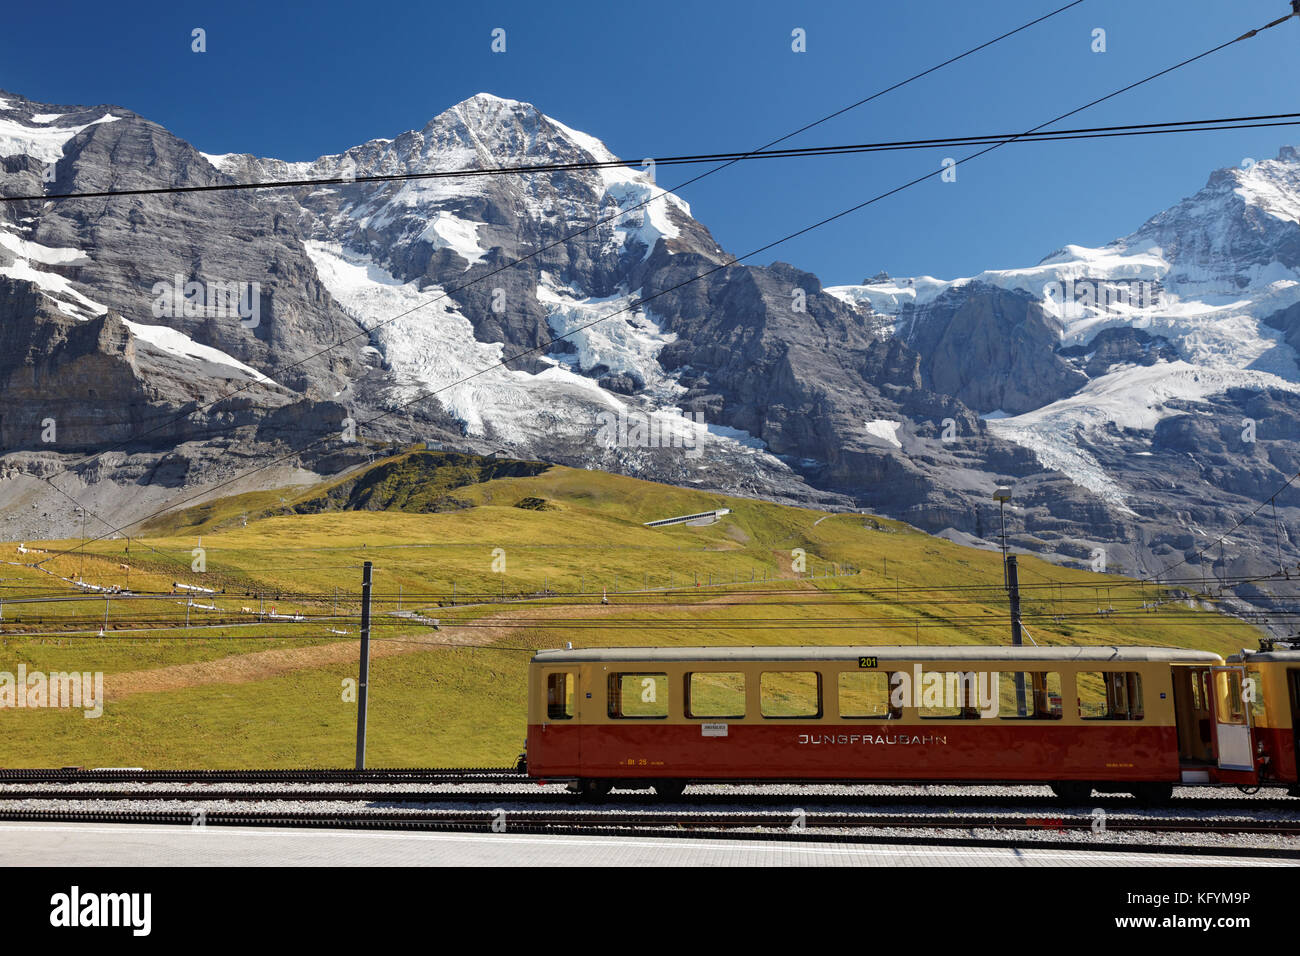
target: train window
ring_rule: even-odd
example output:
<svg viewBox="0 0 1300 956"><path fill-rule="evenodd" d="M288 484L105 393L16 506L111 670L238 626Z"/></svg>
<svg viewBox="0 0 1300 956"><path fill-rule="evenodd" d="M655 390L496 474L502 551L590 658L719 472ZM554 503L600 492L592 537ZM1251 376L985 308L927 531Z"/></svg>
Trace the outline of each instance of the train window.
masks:
<svg viewBox="0 0 1300 956"><path fill-rule="evenodd" d="M574 677L573 673L558 672L549 674L546 678L547 694L547 718L552 720L571 719L574 715L573 703L574 695Z"/></svg>
<svg viewBox="0 0 1300 956"><path fill-rule="evenodd" d="M742 719L746 712L745 674L741 673L721 672L693 672L686 676L687 716L699 718L725 718Z"/></svg>
<svg viewBox="0 0 1300 956"><path fill-rule="evenodd" d="M883 671L864 671L856 670L840 672L838 682L839 704L839 717L844 718L877 718L886 719L891 716L889 674Z"/></svg>
<svg viewBox="0 0 1300 956"><path fill-rule="evenodd" d="M913 688L913 694L919 705L918 717L932 719L974 719L980 717L979 695L981 676L974 672L948 672L926 671L920 688ZM987 674L983 678L986 688L990 678Z"/></svg>
<svg viewBox="0 0 1300 956"><path fill-rule="evenodd" d="M1060 719L1063 715L1060 674L1052 672L999 672L996 691L998 701L997 716L1012 719ZM1019 686L1023 688L1023 708L1021 704L1021 695L1018 691Z"/></svg>
<svg viewBox="0 0 1300 956"><path fill-rule="evenodd" d="M1262 673L1258 670L1248 671L1243 686L1243 695L1248 696L1253 717L1256 722L1265 717L1267 712L1264 699L1264 684L1262 678ZM1248 687L1250 692L1246 693Z"/></svg>
<svg viewBox="0 0 1300 956"><path fill-rule="evenodd" d="M1076 674L1077 703L1079 716L1086 720L1140 720L1144 718L1141 678L1137 672L1106 671L1102 672L1080 672Z"/></svg>
<svg viewBox="0 0 1300 956"><path fill-rule="evenodd" d="M760 683L761 712L763 717L776 718L816 718L822 716L821 695L821 676L818 672L766 671L761 674Z"/></svg>
<svg viewBox="0 0 1300 956"><path fill-rule="evenodd" d="M1217 718L1221 722L1240 724L1246 723L1245 711L1243 701L1243 680L1239 671L1218 671L1214 674L1217 694L1218 708Z"/></svg>
<svg viewBox="0 0 1300 956"><path fill-rule="evenodd" d="M609 675L608 692L608 714L610 718L629 719L661 719L668 717L668 679L665 673L615 673Z"/></svg>

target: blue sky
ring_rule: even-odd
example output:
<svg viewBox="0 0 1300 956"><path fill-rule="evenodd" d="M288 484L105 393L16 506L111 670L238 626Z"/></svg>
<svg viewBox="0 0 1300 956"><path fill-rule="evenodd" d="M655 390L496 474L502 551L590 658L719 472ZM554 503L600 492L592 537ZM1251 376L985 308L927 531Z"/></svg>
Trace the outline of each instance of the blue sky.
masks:
<svg viewBox="0 0 1300 956"><path fill-rule="evenodd" d="M37 4L10 4L0 38L0 87L51 104L119 104L155 120L208 153L242 152L304 160L417 127L456 102L480 90L534 103L558 120L602 138L618 155L631 157L750 149L1063 4L1066 0L788 2L526 3L257 2L101 4L64 0L53 9ZM1098 246L1201 187L1211 169L1274 156L1283 143L1300 143L1300 127L1009 146L959 168L957 183L928 182L753 260L785 259L818 273L828 284L854 282L878 271L948 277L1032 263L1067 242ZM796 138L789 146L1022 131L1290 11L1286 0L1087 0L1075 9ZM747 251L937 166L952 149L756 163L732 167L682 191L697 216L732 254ZM1300 21L1295 20L1074 118L1067 125L1085 126L1295 111L1300 75ZM660 185L672 185L695 170L661 169ZM206 29L207 53L192 53L190 32ZM791 52L791 30L806 30L807 53ZM491 31L506 30L506 53L491 52ZM1090 50L1095 28L1106 30L1107 52Z"/></svg>

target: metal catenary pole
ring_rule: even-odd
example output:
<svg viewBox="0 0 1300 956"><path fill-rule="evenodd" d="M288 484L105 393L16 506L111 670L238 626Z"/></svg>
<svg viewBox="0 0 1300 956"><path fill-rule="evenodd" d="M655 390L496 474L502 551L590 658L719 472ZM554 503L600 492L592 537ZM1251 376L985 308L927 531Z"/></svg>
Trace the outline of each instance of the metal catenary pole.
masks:
<svg viewBox="0 0 1300 956"><path fill-rule="evenodd" d="M1017 646L1022 645L1022 637L1017 558L1013 555L1009 555L1006 560L1005 569L1007 577L1010 607L1012 645ZM1027 715L1024 676L1023 671L1017 670L1015 679L1017 716Z"/></svg>
<svg viewBox="0 0 1300 956"><path fill-rule="evenodd" d="M366 731L370 625L372 573L372 562L366 561L363 565L363 580L362 597L359 681L358 686L358 708L356 750L356 770L363 770L365 766Z"/></svg>

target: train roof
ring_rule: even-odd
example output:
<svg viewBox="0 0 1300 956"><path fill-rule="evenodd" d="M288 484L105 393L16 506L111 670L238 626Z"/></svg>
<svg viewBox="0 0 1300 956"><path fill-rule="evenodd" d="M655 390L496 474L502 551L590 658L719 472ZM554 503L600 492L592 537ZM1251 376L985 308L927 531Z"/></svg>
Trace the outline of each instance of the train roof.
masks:
<svg viewBox="0 0 1300 956"><path fill-rule="evenodd" d="M1247 651L1229 656L1227 660L1231 663L1260 662L1300 663L1300 650L1275 650L1271 651Z"/></svg>
<svg viewBox="0 0 1300 956"><path fill-rule="evenodd" d="M734 662L827 661L848 660L864 656L911 662L958 661L1132 662L1222 663L1222 657L1212 652L1174 648L1114 645L1049 647L1000 645L996 646L854 646L605 647L541 650L534 655L533 662L543 664L618 662Z"/></svg>

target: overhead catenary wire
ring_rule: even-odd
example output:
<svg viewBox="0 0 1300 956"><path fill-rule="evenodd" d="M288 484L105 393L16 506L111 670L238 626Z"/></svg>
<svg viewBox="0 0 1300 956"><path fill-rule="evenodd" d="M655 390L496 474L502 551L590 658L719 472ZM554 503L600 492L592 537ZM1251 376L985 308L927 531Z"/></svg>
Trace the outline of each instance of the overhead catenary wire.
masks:
<svg viewBox="0 0 1300 956"><path fill-rule="evenodd" d="M658 606L819 605L890 599L905 596L919 604L952 600L970 602L989 597L1001 598L1004 590L999 584L919 584L882 582L848 587L842 578L773 578L762 586L725 582L710 585L689 583L635 587L614 594L620 606ZM5 597L6 603L60 603L104 600L168 600L184 594L173 587L165 590L123 589L115 591L87 590L70 583L59 585L0 584L23 593ZM479 588L464 586L458 589L409 587L374 592L374 603L447 601L497 603L500 593L495 582ZM551 607L593 604L598 593L607 592L605 572L589 571L582 575L592 580L593 589L581 590L527 588L527 582L512 580L511 599L541 603ZM1100 585L1094 580L1063 581L1044 578L1040 583L1028 582L1021 588L1027 600L1040 600L1039 590L1058 602L1085 600L1065 595L1071 591L1094 592L1098 586L1119 592L1137 587L1145 597L1146 580L1117 578ZM210 597L228 600L260 596L307 602L331 600L339 589L300 591L267 582L248 582L207 590ZM1280 571L1231 578L1233 584L1285 579L1300 584L1286 567ZM1166 580L1159 587L1168 594L1191 596L1189 588L1201 582L1196 578ZM382 568L387 577L417 578L427 570ZM859 579L870 572L855 572L844 577ZM835 581L835 587L817 587L817 583ZM923 597L929 594L945 595L942 600ZM735 602L719 600L726 597L742 598ZM866 596L852 601L843 600L857 595Z"/></svg>
<svg viewBox="0 0 1300 956"><path fill-rule="evenodd" d="M377 613L406 617L432 617L441 621L468 620L482 613L544 613L548 620L557 620L568 614L596 611L636 613L649 609L658 614L692 617L724 616L743 608L768 613L784 610L813 614L846 609L875 609L887 611L902 608L927 609L925 613L942 613L947 609L980 609L980 613L993 613L995 597L976 599L922 599L905 597L898 600L870 599L826 602L810 601L663 602L621 601L601 602L598 596L582 601L549 602L525 597L500 599L485 594L454 603L404 598L405 608L398 609L393 598L377 603ZM87 600L74 599L6 597L3 601L7 614L21 616L24 620L54 623L88 615L76 605L97 609L108 603L127 616L121 620L166 619L166 613L153 610L158 603L184 605L185 594L164 597L103 594ZM246 598L219 595L203 597L214 603L215 611L239 620L261 618L260 608L238 607L240 601L272 601L287 614L300 614L311 620L345 620L359 604L355 592L345 591L336 596L327 595L308 598L259 593ZM1057 603L1072 610L1094 606L1090 599L1082 597ZM1148 606L1173 606L1187 600L1171 598ZM1043 598L1026 598L1026 607L1046 606ZM1120 597L1121 607L1135 607L1136 603Z"/></svg>
<svg viewBox="0 0 1300 956"><path fill-rule="evenodd" d="M713 623L709 628L721 634L754 631L898 630L906 635L917 629L1006 629L1006 621L984 619L925 620L912 615L891 619L854 618L835 621L806 620ZM1246 627L1254 628L1271 625L1294 625L1300 617L1293 613L1258 614L1247 618L1223 615L1190 615L1183 619L1154 620L1150 613L1076 615L1060 620L1046 612L1023 618L1040 626L1040 638L1056 624L1080 625L1104 620L1108 625L1158 625L1169 628ZM613 619L599 622L521 622L499 621L443 625L467 630L532 630L563 629L564 633L592 630L604 633L612 630L669 631L680 635L690 622L672 622ZM153 635L149 640L178 640L190 632L260 624L237 625L226 622L193 623L187 628L181 621L163 624L154 622L117 622L105 633L124 640L135 630ZM68 630L5 630L4 638L36 637L54 639L98 638L101 621L89 620L67 624ZM307 634L242 634L201 638L211 640L302 640L321 641L356 640L356 634L315 633ZM320 628L322 622L275 621L275 627ZM411 624L398 621L372 621L373 628L411 628ZM170 637L161 637L158 632L176 632ZM463 646L491 646L477 643ZM690 625L696 631L701 625Z"/></svg>
<svg viewBox="0 0 1300 956"><path fill-rule="evenodd" d="M966 601L982 595L999 598L1005 591L1003 584L898 584L886 582L850 587L842 583L845 579L771 577L764 587L745 587L726 582L710 585L684 583L670 587L633 588L614 595L620 607L652 602L658 607L671 598L690 598L696 595L760 596L780 600L741 603L827 605L827 599L852 594L910 596L914 603L936 603L917 599L915 595L934 593L967 595ZM136 589L113 592L84 591L71 584L0 584L0 588L21 591L3 599L9 604L51 600L50 594L59 595L64 602L112 600L160 600L177 597L177 592ZM262 582L230 583L215 596L229 600L241 597L274 596L277 600L315 602L332 600L335 591L297 591ZM603 585L602 571L574 572L569 577L588 576L597 590L517 590L509 592L510 600L543 602L552 607L569 603L587 606ZM444 601L498 603L499 592L495 584L477 589L467 584L458 590L403 588L404 600L430 602ZM1059 603L1083 600L1063 596L1069 590L1093 591L1099 586L1095 580L1062 581L1043 578L1041 582L1024 581L1019 589L1032 601L1036 591L1060 592ZM1230 586L1289 578L1289 569L1280 572L1232 577L1226 580ZM1203 583L1199 577L1165 579L1158 586L1171 591L1196 588ZM388 577L404 576L417 578L428 573L426 568L398 566L376 569ZM1109 589L1144 588L1152 583L1145 579L1114 578L1103 585ZM396 599L398 591L375 590L373 602L380 604ZM362 565L328 566L303 565L296 570L355 569ZM655 595L660 599L653 602L628 601L630 594ZM836 579L835 588L797 587ZM224 572L228 575L249 574L256 569L237 567ZM708 606L727 605L710 596ZM512 587L517 588L526 583L512 578ZM872 572L860 572L846 577L871 576ZM275 566L276 573L289 569ZM684 607L693 602L678 601Z"/></svg>
<svg viewBox="0 0 1300 956"><path fill-rule="evenodd" d="M610 609L653 607L669 611L713 611L723 608L742 607L765 610L772 608L866 607L872 605L904 607L897 599L888 600L878 596L882 593L894 593L891 588L848 591L838 589L816 592L743 592L750 594L764 594L781 599L769 601L720 601L693 592L676 595L694 600L665 601L669 594L662 595L660 600L618 600ZM536 610L605 607L592 596L582 595L583 600L557 600L548 596L524 596L501 602L490 594L466 595L467 603L450 608L426 606L430 596L406 591L404 598L410 607L413 603L419 610L440 614L439 620L454 624L477 620L466 613L472 605L484 609L509 606L510 610L526 607ZM159 592L148 594L65 594L62 598L40 597L12 597L4 599L7 605L76 603L108 601L161 601L183 604L187 595L175 592ZM208 600L234 601L251 597L266 598L291 605L341 603L346 606L356 602L346 595L340 603L337 592L292 593L271 588L239 594L218 593L204 596ZM1172 595L1152 605L1143 591L1128 600L1142 600L1140 608L1117 608L1117 612L1124 613L1164 606L1167 614L1197 613L1183 610L1183 604L1191 595ZM1034 608L1037 603L1091 605L1093 597L1052 597L1050 590L1046 596L1026 595L1026 614L1047 614ZM349 622L356 617L347 613L306 614L299 610L293 612L298 618L280 617L275 620L292 623ZM909 596L906 607L924 607L979 604L979 597L928 599ZM80 620L72 615L38 615L23 616L24 621L57 624ZM557 614L541 618L517 617L516 621L550 625L570 620ZM238 621L263 619L264 611L245 610L243 618L226 608L217 608ZM138 615L118 619L122 622L174 623L173 617L147 618ZM1122 591L1124 585L1141 586L1145 582L1121 580L1104 585L1106 591ZM925 592L961 592L966 586L926 586ZM403 599L390 592L374 601L377 605L394 604ZM844 593L861 593L873 596L856 600L838 600ZM1059 618L1090 618L1094 613L1053 614ZM1258 581L1278 578L1280 573L1240 579ZM1102 585L1080 582L1074 585L1095 592ZM978 615L954 615L943 619L953 621ZM386 622L405 627L413 621L407 620ZM605 618L585 617L580 620L595 622ZM837 600L816 600L816 594ZM1300 582L1288 577L1287 581L1300 587ZM787 599L790 594L798 595L799 600ZM1048 582L1041 587L1051 587L1054 583ZM1300 613L1274 611L1266 613ZM991 613L986 607L982 614Z"/></svg>
<svg viewBox="0 0 1300 956"><path fill-rule="evenodd" d="M896 605L900 613L885 618L868 616L775 618L718 620L688 613L716 611L720 606L709 601L669 606L669 610L686 612L685 618L567 617L555 615L538 618L464 615L464 610L423 609L440 615L437 621L443 627L462 628L565 629L648 630L708 627L725 633L735 630L879 628L1002 627L1004 623L989 618L990 610L939 617L922 611L924 620ZM226 617L183 625L177 617L119 616L109 629L115 637L129 637L132 631L167 632L263 627L276 633L229 635L222 640L262 639L331 640L341 636L333 628L355 624L360 618L352 613L316 615L295 611L273 616L248 609L243 616L215 607ZM1113 624L1137 623L1167 627L1292 624L1300 619L1300 611L1277 609L1254 611L1231 618L1207 617L1175 599L1148 605L1143 594L1142 606L1067 612L1027 603L1023 616L1025 620L1042 622L1045 626L1094 622L1101 617ZM38 636L55 639L85 636L102 636L103 629L98 617L29 615L11 619L7 637ZM378 627L410 629L426 625L425 619L382 615L373 622ZM329 634L282 634L286 627L299 630L330 627ZM149 597L183 603L180 595L162 594ZM741 602L749 608L766 610L771 604ZM568 602L568 606L595 608L594 602ZM642 601L616 604L616 608L644 606ZM289 600L290 595L275 593L276 602ZM13 626L41 629L14 631ZM320 604L328 595L314 595ZM807 602L807 608L818 608L817 602ZM871 602L833 602L838 605Z"/></svg>
<svg viewBox="0 0 1300 956"><path fill-rule="evenodd" d="M722 152L654 157L656 167L710 163L817 157L1008 142L1033 143L1191 132L1222 131L1299 125L1300 112L1149 123L1038 132L1030 134L1001 133L790 148L741 152ZM131 189L0 196L0 203L203 193L214 192L384 184L441 179L531 175L547 173L635 167L639 162L619 158L561 163L539 163L375 175L184 186L165 186Z"/></svg>
<svg viewBox="0 0 1300 956"><path fill-rule="evenodd" d="M682 604L703 603L712 606L749 605L858 603L844 600L849 595L904 595L919 603L941 603L945 600L925 598L924 594L961 594L962 602L1001 596L1004 590L992 585L973 587L963 585L918 587L882 583L877 587L827 589L823 590L776 588L770 590L736 589L729 583L712 585L635 586L608 595L624 606L643 604L658 606L683 597ZM456 591L408 589L375 593L374 602L462 600L499 597L499 589L494 585L462 588ZM557 606L590 603L599 599L602 590L608 591L607 579L588 572L596 588L583 591L549 590L514 583L511 595L526 595L529 599ZM316 601L329 599L332 591L297 592L268 583L213 589L211 596L228 599L264 594L288 600ZM31 601L102 600L104 593L65 589L25 589ZM112 593L116 599L161 600L189 592L175 591L124 590ZM1100 584L1095 580L1085 584L1062 583L1064 587L1090 591L1100 586L1120 591L1127 587L1139 587L1145 582L1117 579ZM1249 583L1281 577L1280 571L1234 579L1235 583ZM1058 582L1034 585L1050 595L1058 589ZM769 601L755 600L723 601L722 597L771 597ZM770 579L772 584L799 584L795 579ZM21 597L6 597L10 603L18 603ZM1021 591L1039 599L1029 587ZM1063 595L1062 601L1082 600ZM1183 590L1174 585L1160 586Z"/></svg>
<svg viewBox="0 0 1300 956"><path fill-rule="evenodd" d="M436 621L438 627L594 627L634 624L669 628L706 627L722 631L760 625L798 626L835 623L878 622L882 624L908 623L917 613L911 604L894 605L895 614L881 615L890 608L875 608L875 616L842 614L818 616L812 613L780 617L764 614L750 618L702 613L708 608L679 609L679 613L637 617L606 613L535 616L514 615L508 605L483 605L480 615L448 615L448 609L426 609L417 616L384 612L373 616L372 625L416 629L435 626L428 621ZM277 628L318 628L329 625L355 625L360 619L359 613L311 614L293 610L237 612L222 608L205 617L191 619L215 627L259 625ZM1054 613L1047 605L1026 608L1024 616L1077 622L1119 619L1207 622L1218 618L1178 603L1171 603L1156 611L1137 605ZM988 607L972 611L942 615L924 611L919 615L939 626L979 622L1005 626L1003 615ZM3 622L55 626L100 625L102 613L81 615L22 615ZM176 612L170 615L124 614L112 619L113 625L148 625L166 629L185 630L184 618ZM1248 616L1273 619L1300 617L1300 609L1276 608L1247 612ZM592 606L591 610L609 611L611 606ZM177 600L176 605L184 609L188 602ZM438 617L421 620L436 613Z"/></svg>
<svg viewBox="0 0 1300 956"><path fill-rule="evenodd" d="M988 606L946 605L901 602L897 604L838 605L824 608L794 605L749 605L754 610L766 612L765 621L789 624L802 621L827 620L856 608L875 613L892 612L888 620L915 614L958 623L971 620L1001 620L1003 616ZM610 606L571 606L569 615L509 616L511 626L563 627L574 621L597 628L603 621L624 623L655 620L678 626L726 628L747 618L737 618L735 605L722 608L685 607L657 609L653 618L631 616L575 614L579 610L608 610ZM355 598L341 601L332 613L295 610L283 606L276 617L272 611L216 609L204 616L205 623L227 626L258 624L320 626L357 624L360 616L346 609L357 605ZM1108 616L1136 615L1146 619L1155 615L1164 620L1203 618L1204 612L1173 602L1112 606L1099 612L1095 606L1082 601L1067 609L1041 604L1026 607L1022 614L1062 621L1095 619L1098 612ZM507 620L498 616L512 612L509 602L495 604L459 605L455 609L430 607L398 615L382 610L383 624L402 627L447 626L486 626L482 620ZM30 626L67 627L79 624L93 625L104 621L101 613L70 615L31 614L20 608L6 607L5 627L20 622ZM175 613L141 613L115 605L114 625L152 625L180 628L184 626ZM1290 601L1283 604L1241 614L1264 614L1271 617L1300 615ZM468 617L464 611L480 606L484 613ZM772 617L776 610L796 617ZM620 608L634 613L645 608ZM177 606L184 608L187 602L177 601Z"/></svg>
<svg viewBox="0 0 1300 956"><path fill-rule="evenodd" d="M856 594L912 595L937 592L1000 596L1006 591L1001 584L895 584L886 582L852 588L841 584L829 589L794 588L790 586L837 579L772 577L763 588L739 587L727 582L712 585L684 583L670 587L633 588L616 594L620 605L632 604L622 596L635 594L691 597L703 593L739 596L771 596L797 595L801 600L792 603L826 603L820 599ZM295 591L264 582L229 585L215 596L230 599L242 596L273 595L282 600L318 601L331 599L332 591ZM481 589L403 589L405 599L421 601L495 599L499 593L495 585ZM596 590L579 591L535 589L511 594L527 594L530 599L560 605L570 598L591 598L603 587L601 573L591 570L583 575L591 579ZM48 592L66 596L68 600L103 600L105 592L86 592L73 586L6 584L0 587L21 590L39 601ZM1046 579L1040 583L1026 582L1019 586L1023 594L1042 589L1050 593L1070 589L1093 590L1099 586L1095 580L1061 581ZM176 592L135 589L110 593L113 600L175 598ZM1143 579L1116 578L1103 586L1117 590L1129 587L1142 588L1152 583ZM400 574L415 577L428 573L427 569L386 567L376 569L391 578ZM1161 588L1180 589L1201 584L1198 577L1163 580ZM1261 575L1246 575L1229 579L1234 585L1279 578L1279 571ZM397 591L374 591L374 602L379 603L396 598ZM250 573L254 569L238 568L226 573ZM4 598L9 603L19 603L21 596ZM314 566L306 565L298 570L319 570ZM515 580L511 586L518 587L524 582ZM708 603L718 604L714 597Z"/></svg>

